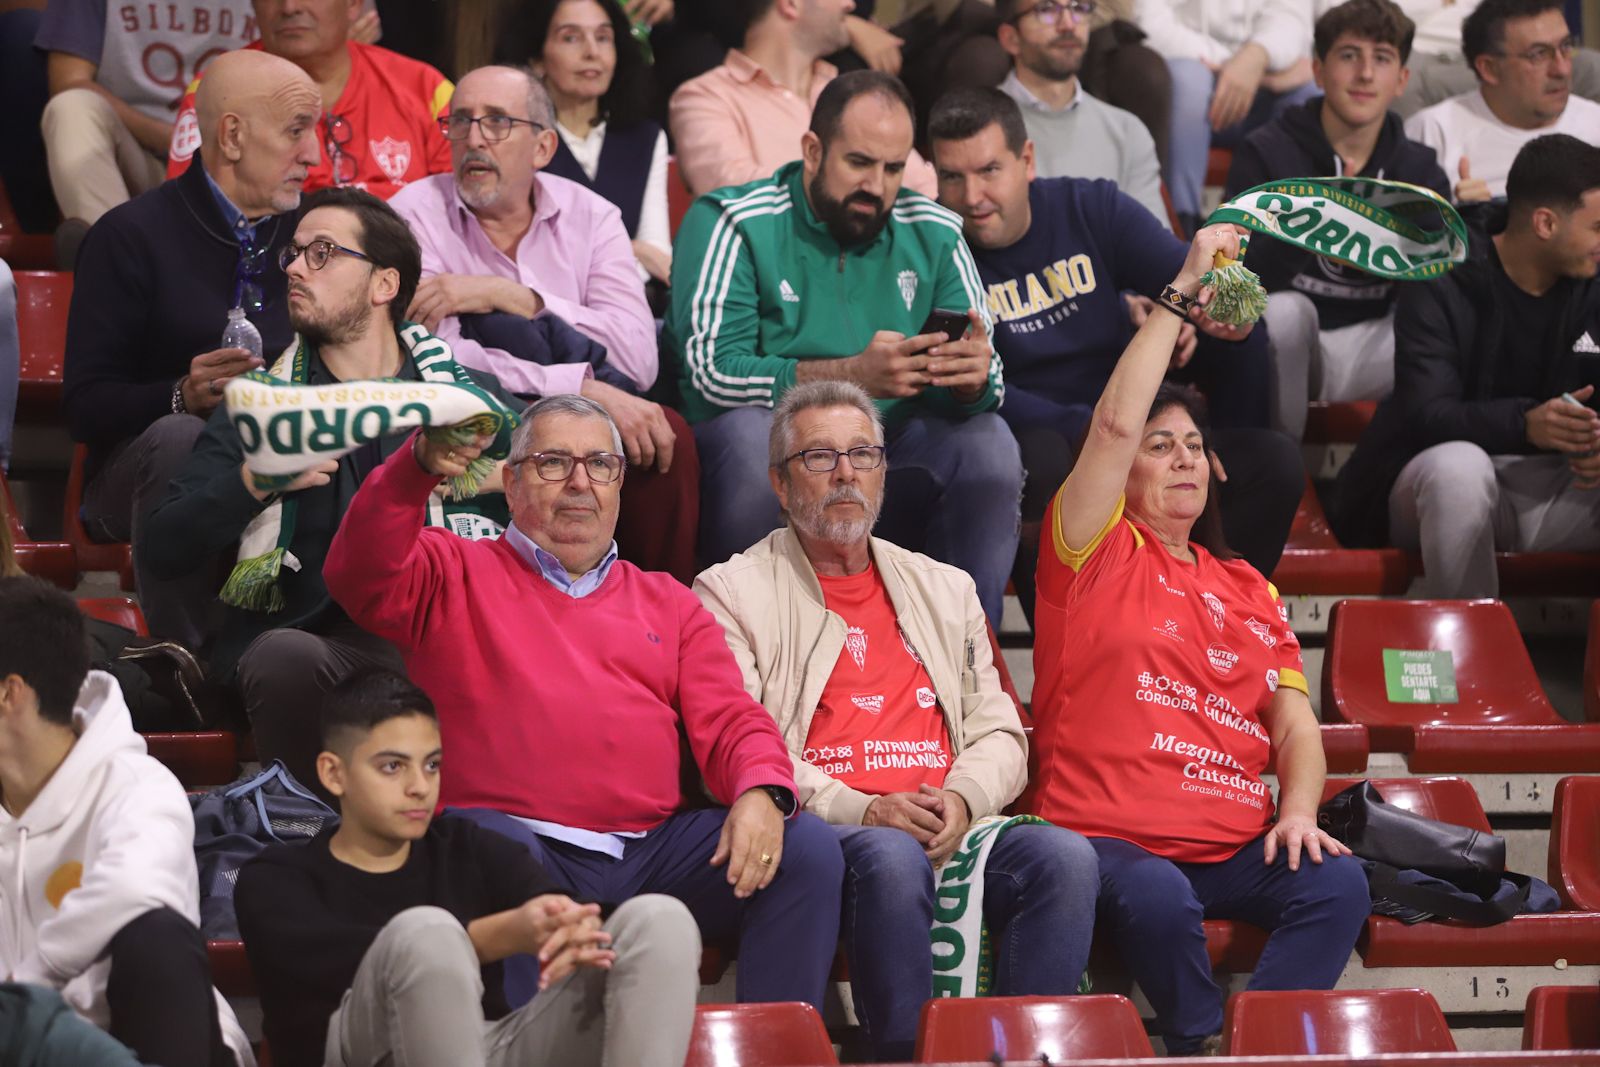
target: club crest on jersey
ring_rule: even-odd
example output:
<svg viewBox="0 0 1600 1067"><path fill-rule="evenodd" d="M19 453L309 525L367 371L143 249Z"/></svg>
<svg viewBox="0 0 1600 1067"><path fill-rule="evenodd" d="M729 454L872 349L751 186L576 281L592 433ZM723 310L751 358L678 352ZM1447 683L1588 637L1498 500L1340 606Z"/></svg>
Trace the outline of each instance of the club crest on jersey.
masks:
<svg viewBox="0 0 1600 1067"><path fill-rule="evenodd" d="M906 307L909 312L913 305L918 284L918 276L914 270L904 270L899 272L897 276L898 288Z"/></svg>
<svg viewBox="0 0 1600 1067"><path fill-rule="evenodd" d="M1261 622L1252 616L1246 622L1247 628L1259 638L1266 647L1273 648L1277 645L1277 639L1273 634L1269 625Z"/></svg>
<svg viewBox="0 0 1600 1067"><path fill-rule="evenodd" d="M1221 643L1212 643L1207 650L1208 663L1218 674L1228 675L1240 659L1239 655Z"/></svg>
<svg viewBox="0 0 1600 1067"><path fill-rule="evenodd" d="M884 703L884 695L852 695L851 700L857 707L874 715L881 713Z"/></svg>
<svg viewBox="0 0 1600 1067"><path fill-rule="evenodd" d="M378 166L392 182L402 183L410 164L412 148L409 142L386 137L380 141L369 141L369 147Z"/></svg>
<svg viewBox="0 0 1600 1067"><path fill-rule="evenodd" d="M1213 623L1219 632L1224 628L1226 609L1223 603L1215 595L1208 591L1202 591L1201 596L1211 616Z"/></svg>
<svg viewBox="0 0 1600 1067"><path fill-rule="evenodd" d="M856 626L850 626L847 630L845 641L846 648L859 669L864 669L868 638L863 628Z"/></svg>

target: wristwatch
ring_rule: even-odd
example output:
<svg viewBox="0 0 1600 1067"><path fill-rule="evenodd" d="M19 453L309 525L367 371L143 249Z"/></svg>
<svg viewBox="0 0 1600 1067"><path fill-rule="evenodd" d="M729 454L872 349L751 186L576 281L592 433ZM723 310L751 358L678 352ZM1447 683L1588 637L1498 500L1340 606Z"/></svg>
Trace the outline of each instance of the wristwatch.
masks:
<svg viewBox="0 0 1600 1067"><path fill-rule="evenodd" d="M765 785L758 787L768 794L782 815L786 818L794 814L797 807L797 799L791 791L785 788L771 785Z"/></svg>

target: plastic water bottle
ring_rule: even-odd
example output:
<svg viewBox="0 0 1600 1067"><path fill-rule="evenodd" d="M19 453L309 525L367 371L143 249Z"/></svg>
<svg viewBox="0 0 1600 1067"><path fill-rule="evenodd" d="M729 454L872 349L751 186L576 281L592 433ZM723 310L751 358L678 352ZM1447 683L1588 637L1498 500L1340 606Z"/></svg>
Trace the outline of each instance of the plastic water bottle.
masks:
<svg viewBox="0 0 1600 1067"><path fill-rule="evenodd" d="M234 307L228 311L227 317L228 321L223 334L220 347L243 349L256 358L261 359L263 355L263 340L257 328L246 316L243 307Z"/></svg>

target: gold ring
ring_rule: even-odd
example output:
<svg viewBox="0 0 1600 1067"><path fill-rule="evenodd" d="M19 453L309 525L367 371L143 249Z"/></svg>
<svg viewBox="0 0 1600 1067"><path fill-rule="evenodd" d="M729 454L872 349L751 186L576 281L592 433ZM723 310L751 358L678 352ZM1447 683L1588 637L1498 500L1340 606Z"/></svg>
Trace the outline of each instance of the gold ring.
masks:
<svg viewBox="0 0 1600 1067"><path fill-rule="evenodd" d="M456 453L454 449L450 449L447 453L447 460L455 461L456 457Z"/></svg>
<svg viewBox="0 0 1600 1067"><path fill-rule="evenodd" d="M759 858L761 863L764 865L771 865L773 858L770 853L762 853Z"/></svg>

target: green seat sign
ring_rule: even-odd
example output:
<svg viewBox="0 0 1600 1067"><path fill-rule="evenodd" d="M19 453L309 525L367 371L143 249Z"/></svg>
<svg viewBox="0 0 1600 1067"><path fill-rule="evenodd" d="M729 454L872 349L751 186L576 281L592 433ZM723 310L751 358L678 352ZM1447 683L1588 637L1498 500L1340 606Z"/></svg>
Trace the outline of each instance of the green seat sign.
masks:
<svg viewBox="0 0 1600 1067"><path fill-rule="evenodd" d="M1452 654L1449 650L1404 650L1387 648L1382 650L1388 702L1394 703L1457 703L1458 697Z"/></svg>

